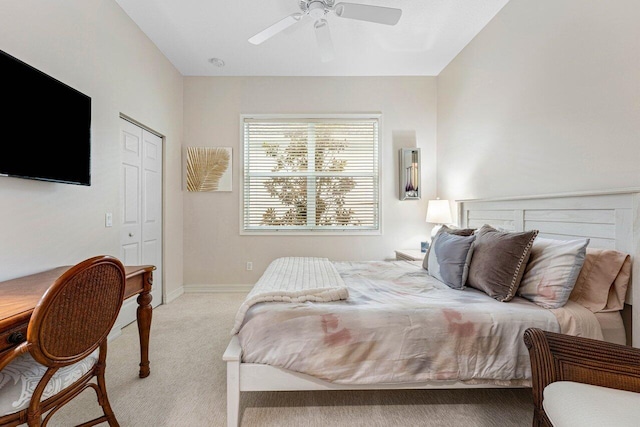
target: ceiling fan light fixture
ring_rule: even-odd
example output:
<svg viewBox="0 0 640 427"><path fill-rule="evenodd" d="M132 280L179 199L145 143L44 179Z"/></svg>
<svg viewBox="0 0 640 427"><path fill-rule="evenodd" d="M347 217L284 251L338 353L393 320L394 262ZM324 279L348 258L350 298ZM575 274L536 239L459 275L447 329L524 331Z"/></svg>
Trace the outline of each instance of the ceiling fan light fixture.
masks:
<svg viewBox="0 0 640 427"><path fill-rule="evenodd" d="M314 0L316 1L311 1L308 5L308 14L314 19L322 19L327 12L325 8L325 4L324 2L319 0Z"/></svg>

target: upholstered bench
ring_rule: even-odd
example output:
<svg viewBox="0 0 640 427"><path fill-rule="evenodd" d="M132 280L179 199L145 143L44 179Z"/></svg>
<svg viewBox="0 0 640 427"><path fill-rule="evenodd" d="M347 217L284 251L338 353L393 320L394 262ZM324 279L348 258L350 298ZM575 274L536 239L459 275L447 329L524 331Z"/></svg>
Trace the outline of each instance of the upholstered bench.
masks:
<svg viewBox="0 0 640 427"><path fill-rule="evenodd" d="M532 373L532 387L534 408L533 425L537 427L547 426L558 427L623 427L640 425L640 349L593 339L549 332L534 328L528 328L524 334L524 341L529 351Z"/></svg>
<svg viewBox="0 0 640 427"><path fill-rule="evenodd" d="M554 427L581 427L594 426L603 427L608 426L623 427L640 426L640 393L632 392L568 381L558 381L550 384L543 390L543 409Z"/></svg>

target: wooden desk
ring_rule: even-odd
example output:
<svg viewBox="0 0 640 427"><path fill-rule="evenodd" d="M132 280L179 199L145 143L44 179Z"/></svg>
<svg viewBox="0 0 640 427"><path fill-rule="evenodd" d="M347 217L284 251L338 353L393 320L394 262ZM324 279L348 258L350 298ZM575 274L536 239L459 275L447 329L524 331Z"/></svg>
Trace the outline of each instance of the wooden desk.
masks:
<svg viewBox="0 0 640 427"><path fill-rule="evenodd" d="M0 283L0 355L25 340L28 323L35 307L44 293L62 273L72 266L64 266L43 272L6 281ZM149 337L152 315L151 300L152 272L156 267L151 265L142 266L125 266L126 282L124 300L138 294L137 320L140 342L141 361L139 375L142 379L150 374L148 353Z"/></svg>

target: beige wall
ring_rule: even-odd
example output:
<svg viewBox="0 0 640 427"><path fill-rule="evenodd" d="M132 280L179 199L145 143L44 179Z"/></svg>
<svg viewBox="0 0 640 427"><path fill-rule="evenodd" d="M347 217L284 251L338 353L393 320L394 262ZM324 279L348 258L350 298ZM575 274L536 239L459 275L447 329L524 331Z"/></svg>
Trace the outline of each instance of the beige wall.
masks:
<svg viewBox="0 0 640 427"><path fill-rule="evenodd" d="M61 265L71 264L98 254L120 255L119 210L120 155L119 142L119 114L124 113L166 136L164 210L165 230L165 285L170 293L182 285L182 228L181 155L183 78L113 0L68 0L48 1L22 0L0 2L0 49L16 57L89 95L92 99L92 183L90 187L42 182L15 178L0 178L0 281ZM104 212L114 212L114 228L104 228ZM24 141L1 141L2 144L29 143L29 129L24 129ZM64 135L53 135L51 143L64 143Z"/></svg>
<svg viewBox="0 0 640 427"><path fill-rule="evenodd" d="M429 230L425 221L427 199L435 196L435 157L436 85L435 78L423 77L381 78L370 77L294 78L240 77L234 78L186 77L184 85L184 146L233 146L233 191L228 193L185 193L185 277L185 285L227 284L253 284L271 261L280 256L322 256L337 260L374 260L394 257L394 249L410 247L419 248L419 242L426 239ZM356 113L379 112L383 113L382 134L382 174L383 236L307 236L291 237L269 236L240 236L239 116L243 113ZM421 147L423 163L422 171L423 201L399 201L398 196L398 148L415 146ZM253 272L245 271L246 261L253 261Z"/></svg>
<svg viewBox="0 0 640 427"><path fill-rule="evenodd" d="M438 77L438 190L448 198L471 198L597 190L640 186L640 18L640 3L636 0L511 0L502 10Z"/></svg>
<svg viewBox="0 0 640 427"><path fill-rule="evenodd" d="M0 177L0 238L1 280L77 261L97 253L119 254L119 228L104 228L104 212L113 212L115 225L119 219L119 184L118 114L123 113L165 135L165 283L170 294L185 284L253 284L270 260L278 256L298 254L355 260L389 259L396 248L417 247L430 231L424 220L427 199L436 196L436 107L438 134L438 189L441 197L467 198L535 194L640 186L640 86L637 79L640 74L640 4L633 0L602 1L592 0L512 0L436 79L427 77L347 78L183 78L112 0L63 0L55 2L29 0L0 3L0 48L92 96L92 187L84 187ZM383 235L355 237L239 236L239 114L244 113L307 113L382 112ZM234 190L230 193L183 193L181 163L184 120L184 146L232 146L234 150ZM397 149L408 146L421 146L423 162L423 200L417 203L397 200ZM245 261L254 261L254 272L245 272Z"/></svg>

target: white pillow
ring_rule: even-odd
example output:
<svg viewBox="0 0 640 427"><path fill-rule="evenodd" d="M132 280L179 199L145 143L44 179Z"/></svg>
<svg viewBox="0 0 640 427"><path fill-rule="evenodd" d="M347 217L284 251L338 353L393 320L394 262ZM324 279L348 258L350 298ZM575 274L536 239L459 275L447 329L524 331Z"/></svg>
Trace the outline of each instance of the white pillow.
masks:
<svg viewBox="0 0 640 427"><path fill-rule="evenodd" d="M589 239L563 240L557 240L538 237L533 243L529 260L517 294L545 308L558 308L565 305L572 291L584 262Z"/></svg>

